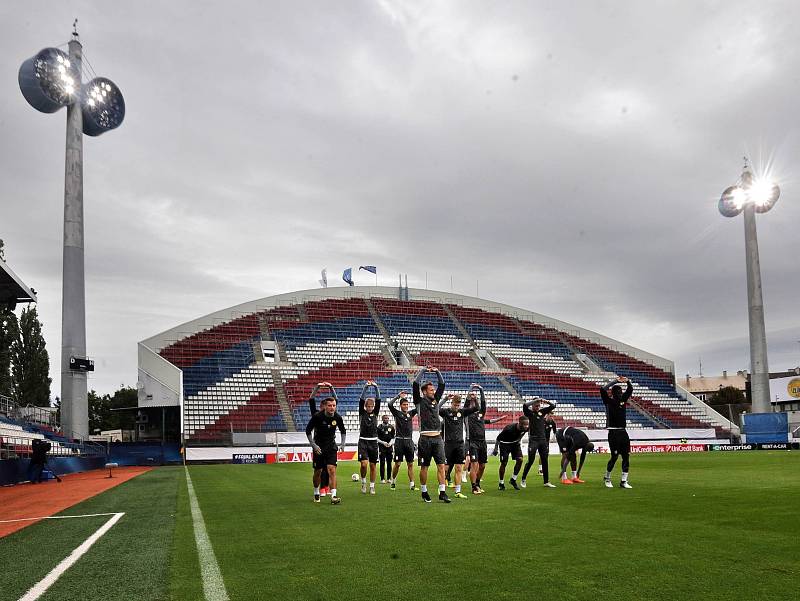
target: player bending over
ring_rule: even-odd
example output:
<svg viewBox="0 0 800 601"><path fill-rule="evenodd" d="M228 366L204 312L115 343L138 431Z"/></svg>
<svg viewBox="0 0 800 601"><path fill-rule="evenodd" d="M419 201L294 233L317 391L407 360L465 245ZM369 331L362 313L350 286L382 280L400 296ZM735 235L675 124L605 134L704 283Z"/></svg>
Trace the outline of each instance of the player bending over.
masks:
<svg viewBox="0 0 800 601"><path fill-rule="evenodd" d="M388 413L382 416L382 421L377 430L379 449L379 458L381 483L384 484L392 478L392 466L393 446L395 434L395 428L390 422Z"/></svg>
<svg viewBox="0 0 800 601"><path fill-rule="evenodd" d="M586 455L594 449L594 445L590 442L588 437L582 430L568 426L557 431L556 438L558 445L562 455L561 462L561 470L560 479L563 484L581 484L585 482L579 477L585 461ZM573 476L568 478L567 469L567 465L571 465ZM577 450L581 450L580 463L577 462Z"/></svg>
<svg viewBox="0 0 800 601"><path fill-rule="evenodd" d="M396 489L396 479L402 461L406 461L410 490L415 490L413 467L415 449L413 439L413 417L418 413L416 408L409 410L409 402L407 398L407 392L402 391L389 404L389 409L395 419L394 465L391 477L390 485L392 490ZM395 406L399 399L399 409Z"/></svg>
<svg viewBox="0 0 800 601"><path fill-rule="evenodd" d="M430 503L431 499L427 489L427 482L428 470L432 460L436 463L439 488L439 500L445 503L451 503L445 491L445 459L444 444L441 434L441 420L439 416L439 410L444 402L443 397L445 386L443 377L438 369L430 366L420 370L412 384L413 400L419 416L420 426L420 434L418 452L418 461L420 468L421 497L425 502ZM423 383L422 379L427 370L437 374L438 385L435 390L433 384L430 380Z"/></svg>
<svg viewBox="0 0 800 601"><path fill-rule="evenodd" d="M378 458L378 415L381 401L379 387L374 381L368 380L363 387L359 403L359 413L360 427L358 447L358 459L360 463L361 489L362 495L367 493L367 483L366 478L367 468L369 464L369 495L375 495L376 470ZM375 396L368 396L369 388L374 388Z"/></svg>
<svg viewBox="0 0 800 601"><path fill-rule="evenodd" d="M324 399L320 402L318 407L316 398L320 390L327 389L327 396L331 396L338 400L335 388L328 382L322 382L315 385L308 400L308 404L311 416L318 412L324 410ZM328 474L327 469L323 469L321 474L320 491L321 496L326 496L330 491ZM315 469L312 461L312 471Z"/></svg>
<svg viewBox="0 0 800 601"><path fill-rule="evenodd" d="M630 439L626 429L626 417L627 403L633 392L632 384L628 378L619 376L616 380L612 380L600 389L601 397L605 406L607 422L608 438L611 456L608 462L604 481L606 488L612 488L611 475L618 457L622 459L621 469L622 473L620 487L628 489L633 488L628 482L629 469Z"/></svg>
<svg viewBox="0 0 800 601"><path fill-rule="evenodd" d="M448 466L455 466L455 498L466 499L466 496L461 493L462 476L465 453L464 444L464 420L468 416L479 411L479 407L473 405L468 408L461 408L461 396L455 393L451 398L450 407L440 407L439 415L443 418L444 424L445 456Z"/></svg>
<svg viewBox="0 0 800 601"><path fill-rule="evenodd" d="M344 450L346 434L343 418L336 410L337 400L332 396L325 399L322 404L323 410L313 414L306 427L306 435L314 453L314 474L313 478L314 494L314 502L320 503L320 488L321 475L323 470L328 472L331 491L331 504L338 504L342 501L337 495L336 470L338 449L335 439L335 432L337 427L341 433L341 450Z"/></svg>
<svg viewBox="0 0 800 601"><path fill-rule="evenodd" d="M520 490L516 480L522 465L523 457L520 443L522 438L529 429L529 419L523 415L519 417L518 421L507 426L498 434L493 451L493 455L497 455L499 446L500 461L499 474L499 482L498 486L499 490L505 490L504 477L509 457L510 456L516 461L510 483L514 489Z"/></svg>
<svg viewBox="0 0 800 601"><path fill-rule="evenodd" d="M539 398L523 403L523 413L530 421L528 448L528 458L522 475L521 486L525 489L527 476L534 463L538 451L544 487L551 488L556 488L549 480L549 466L548 462L549 452L549 439L546 422L547 416L555 409L556 403Z"/></svg>

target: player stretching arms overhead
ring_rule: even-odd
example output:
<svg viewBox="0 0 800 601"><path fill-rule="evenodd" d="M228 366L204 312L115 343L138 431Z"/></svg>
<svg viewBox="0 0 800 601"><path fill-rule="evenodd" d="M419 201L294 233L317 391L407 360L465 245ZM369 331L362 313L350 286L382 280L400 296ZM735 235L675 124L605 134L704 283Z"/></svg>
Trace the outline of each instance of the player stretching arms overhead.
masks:
<svg viewBox="0 0 800 601"><path fill-rule="evenodd" d="M471 413L467 418L468 450L470 461L470 477L473 494L483 494L483 490L480 486L488 458L488 453L485 435L485 425L495 423L501 420L505 415L492 420L485 419L486 405L485 395L482 387L477 384L472 384L467 396L466 408L475 407L479 409L475 412ZM477 390L480 395L480 402L478 399Z"/></svg>
<svg viewBox="0 0 800 601"><path fill-rule="evenodd" d="M369 489L370 495L375 495L376 468L378 459L378 415L381 401L379 387L374 381L368 380L364 385L359 402L359 409L360 429L358 447L358 458L360 462L361 492L366 495L367 490L366 477L368 463L370 476ZM375 396L367 396L369 388L374 388Z"/></svg>
<svg viewBox="0 0 800 601"><path fill-rule="evenodd" d="M561 465L561 473L560 477L563 484L581 484L585 482L580 477L580 473L583 467L587 453L591 452L594 448L587 435L582 430L569 426L557 431L556 436L557 443L562 454ZM567 466L571 464L573 475L571 479L567 477ZM577 462L577 450L581 448L581 454L580 463Z"/></svg>
<svg viewBox="0 0 800 601"><path fill-rule="evenodd" d="M445 386L443 377L438 369L430 366L419 371L412 385L413 400L419 416L420 426L420 433L418 455L422 499L429 504L431 499L427 489L427 479L429 466L432 460L436 463L439 488L439 500L445 503L451 503L445 491L445 459L444 444L441 434L441 420L439 416L439 410L444 402L443 397ZM435 390L432 382L428 381L423 383L422 379L427 370L436 374L438 385Z"/></svg>
<svg viewBox="0 0 800 601"><path fill-rule="evenodd" d="M468 408L461 408L461 396L457 394L451 396L451 402L450 407L442 407L439 412L444 421L445 455L448 466L455 466L455 497L461 499L467 498L461 493L462 473L465 454L464 443L464 421L467 416L477 413L480 408L474 405Z"/></svg>
<svg viewBox="0 0 800 601"><path fill-rule="evenodd" d="M406 461L409 482L411 491L415 489L413 469L414 454L413 429L413 417L418 413L416 408L409 410L409 403L406 392L400 392L389 404L389 409L395 419L395 424L394 465L391 477L391 490L396 489L396 478L402 461ZM399 399L399 409L394 405Z"/></svg>
<svg viewBox="0 0 800 601"><path fill-rule="evenodd" d="M607 471L604 478L606 488L612 488L611 474L618 457L622 457L622 474L620 487L628 489L632 488L628 481L630 445L630 439L626 429L626 415L627 403L633 392L632 384L628 378L619 376L616 380L612 380L600 389L601 397L605 405L606 413L609 445L611 453L611 457L607 465ZM623 392L623 385L627 386Z"/></svg>
<svg viewBox="0 0 800 601"><path fill-rule="evenodd" d="M341 449L344 450L346 433L342 416L336 412L336 399L332 396L325 399L322 404L323 410L316 413L312 416L306 427L306 434L309 442L314 452L314 472L313 481L315 502L320 503L320 486L321 474L324 469L328 472L331 491L331 504L339 504L342 500L337 496L336 477L337 453L339 449L335 441L335 432L337 427L341 433Z"/></svg>
<svg viewBox="0 0 800 601"><path fill-rule="evenodd" d="M536 453L539 453L544 488L556 488L549 480L549 466L548 462L549 452L549 439L546 422L547 416L555 407L557 403L537 398L523 404L523 414L529 418L530 423L528 447L528 456L522 477L521 486L525 488L528 473L535 462Z"/></svg>
<svg viewBox="0 0 800 601"><path fill-rule="evenodd" d="M493 455L497 455L499 446L500 457L499 478L499 490L505 490L504 477L509 456L515 458L515 464L513 474L510 480L511 486L517 490L521 490L515 481L522 466L522 461L523 457L520 443L522 438L529 429L529 419L523 415L519 417L518 421L507 426L498 434L493 451Z"/></svg>
<svg viewBox="0 0 800 601"><path fill-rule="evenodd" d="M331 396L338 400L335 388L328 382L322 382L315 385L308 400L308 405L311 417L319 411L324 411L324 400L317 405L316 397L321 389L327 389L328 393L327 396ZM330 491L328 474L327 469L323 469L321 474L320 491L321 496L326 496ZM315 468L312 462L312 470Z"/></svg>
<svg viewBox="0 0 800 601"><path fill-rule="evenodd" d="M395 427L390 422L389 414L383 414L382 420L377 429L379 449L380 475L382 485L392 478L391 472L392 468L393 445L395 434Z"/></svg>

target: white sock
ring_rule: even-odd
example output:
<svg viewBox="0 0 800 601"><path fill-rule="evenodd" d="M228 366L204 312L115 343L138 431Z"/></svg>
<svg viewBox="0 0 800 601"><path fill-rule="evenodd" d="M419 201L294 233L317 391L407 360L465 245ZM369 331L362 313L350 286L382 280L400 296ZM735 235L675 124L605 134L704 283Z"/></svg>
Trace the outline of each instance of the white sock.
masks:
<svg viewBox="0 0 800 601"><path fill-rule="evenodd" d="M364 477L362 477L361 480L362 485L365 485L366 483L366 478Z"/></svg>
<svg viewBox="0 0 800 601"><path fill-rule="evenodd" d="M459 494L461 491L461 486L460 484L456 484L455 489L456 494Z"/></svg>
<svg viewBox="0 0 800 601"><path fill-rule="evenodd" d="M427 485L423 484L422 486L421 484L421 492L427 492Z"/></svg>
<svg viewBox="0 0 800 601"><path fill-rule="evenodd" d="M462 474L462 482L465 483L467 482L467 476L466 474Z"/></svg>
<svg viewBox="0 0 800 601"><path fill-rule="evenodd" d="M627 482L628 477L628 473L623 471L621 481L623 482Z"/></svg>
<svg viewBox="0 0 800 601"><path fill-rule="evenodd" d="M607 471L605 475L605 479L608 480L612 479L611 478L611 472L609 471Z"/></svg>
<svg viewBox="0 0 800 601"><path fill-rule="evenodd" d="M314 494L318 496L320 493L320 489L319 487L315 487L314 490Z"/></svg>
<svg viewBox="0 0 800 601"><path fill-rule="evenodd" d="M500 485L504 484L504 480L502 479L500 479L499 482L499 484L502 484Z"/></svg>
<svg viewBox="0 0 800 601"><path fill-rule="evenodd" d="M511 476L511 480L516 481L517 477L516 473Z"/></svg>
<svg viewBox="0 0 800 601"><path fill-rule="evenodd" d="M337 495L337 490L336 488L332 488L331 491L331 495L332 497L336 497Z"/></svg>
<svg viewBox="0 0 800 601"><path fill-rule="evenodd" d="M374 489L375 487L375 482L370 482L370 489Z"/></svg>
<svg viewBox="0 0 800 601"><path fill-rule="evenodd" d="M411 481L410 483L410 487L412 490L415 486L415 485L414 481Z"/></svg>
<svg viewBox="0 0 800 601"><path fill-rule="evenodd" d="M445 484L439 484L438 489L440 493L445 491Z"/></svg>
<svg viewBox="0 0 800 601"><path fill-rule="evenodd" d="M566 472L562 472L560 476L561 481L562 480L566 479Z"/></svg>

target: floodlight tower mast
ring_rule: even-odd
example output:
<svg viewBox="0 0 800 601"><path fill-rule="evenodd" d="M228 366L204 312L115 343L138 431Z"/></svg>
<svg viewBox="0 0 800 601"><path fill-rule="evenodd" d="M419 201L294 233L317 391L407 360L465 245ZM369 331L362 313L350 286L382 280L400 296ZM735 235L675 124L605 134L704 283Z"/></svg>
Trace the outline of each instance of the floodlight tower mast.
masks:
<svg viewBox="0 0 800 601"><path fill-rule="evenodd" d="M85 287L84 258L83 157L83 118L81 102L75 102L67 106L64 207L62 298L61 392L61 421L66 435L81 438L88 437L87 371L71 369L70 358L86 358ZM82 48L76 28L76 21L69 45L69 58L80 74L82 66Z"/></svg>
<svg viewBox="0 0 800 601"><path fill-rule="evenodd" d="M84 269L83 135L97 136L117 128L124 121L125 103L121 92L114 82L104 77L95 77L86 83L82 82L83 49L78 36L76 18L67 53L57 48L45 48L22 63L18 78L21 92L31 106L42 113L54 113L67 106L64 200L61 390L61 417L65 435L85 439L88 435L87 371L94 370L94 364L86 356L85 284Z"/></svg>
<svg viewBox="0 0 800 601"><path fill-rule="evenodd" d="M767 213L776 203L780 195L779 185L767 180L756 180L746 161L738 183L724 190L719 202L719 210L726 217L734 217L740 213L744 216L745 245L751 370L750 376L752 407L753 413L766 413L771 411L768 361L761 276L756 224L756 213Z"/></svg>

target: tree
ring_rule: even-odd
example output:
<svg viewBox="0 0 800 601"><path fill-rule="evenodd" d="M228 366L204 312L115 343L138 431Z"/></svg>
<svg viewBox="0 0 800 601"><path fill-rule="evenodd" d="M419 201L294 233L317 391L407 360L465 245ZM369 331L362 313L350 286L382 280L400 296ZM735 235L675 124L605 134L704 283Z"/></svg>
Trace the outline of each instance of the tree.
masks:
<svg viewBox="0 0 800 601"><path fill-rule="evenodd" d="M728 386L721 388L711 396L709 403L711 405L729 405L743 404L747 402L744 392L733 386Z"/></svg>
<svg viewBox="0 0 800 601"><path fill-rule="evenodd" d="M49 359L36 307L24 308L19 320L18 335L11 345L12 377L13 398L21 405L50 406L50 386L52 381L49 375Z"/></svg>
<svg viewBox="0 0 800 601"><path fill-rule="evenodd" d="M4 257L4 243L2 239L0 239L0 260L5 260Z"/></svg>
<svg viewBox="0 0 800 601"><path fill-rule="evenodd" d="M0 310L0 396L13 397L12 370L12 353L11 349L13 342L17 340L19 335L17 318L14 312L3 306Z"/></svg>
<svg viewBox="0 0 800 601"><path fill-rule="evenodd" d="M88 394L89 416L89 427L91 432L121 429L133 429L135 425L135 417L132 412L112 411L114 409L137 407L138 397L137 389L122 385L113 395L105 394L100 396L92 389Z"/></svg>

